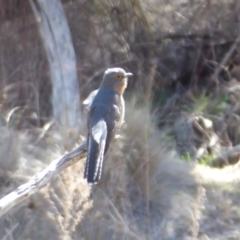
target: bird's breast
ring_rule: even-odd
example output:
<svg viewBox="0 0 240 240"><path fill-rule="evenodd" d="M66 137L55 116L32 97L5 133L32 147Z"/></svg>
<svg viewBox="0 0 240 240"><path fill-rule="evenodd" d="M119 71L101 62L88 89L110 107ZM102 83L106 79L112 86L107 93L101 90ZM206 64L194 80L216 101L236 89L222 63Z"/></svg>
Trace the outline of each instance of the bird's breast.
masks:
<svg viewBox="0 0 240 240"><path fill-rule="evenodd" d="M96 109L95 112L97 112L105 119L109 122L114 121L116 125L121 126L122 122L123 122L124 116L125 107L123 97L117 92L112 89L106 88L106 87L99 90L93 102L92 107Z"/></svg>
<svg viewBox="0 0 240 240"><path fill-rule="evenodd" d="M114 86L114 90L121 96L122 96L127 86L127 81L125 81L120 84L118 84Z"/></svg>

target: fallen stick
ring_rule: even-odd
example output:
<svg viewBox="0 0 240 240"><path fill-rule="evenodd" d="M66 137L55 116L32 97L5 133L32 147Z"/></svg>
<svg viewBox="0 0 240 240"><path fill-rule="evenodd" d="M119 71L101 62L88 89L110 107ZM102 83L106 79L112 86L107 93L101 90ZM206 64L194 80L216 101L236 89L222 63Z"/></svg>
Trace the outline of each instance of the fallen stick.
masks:
<svg viewBox="0 0 240 240"><path fill-rule="evenodd" d="M237 145L220 153L212 162L213 166L224 167L222 166L237 164L235 163L239 162L240 156L240 144L238 145Z"/></svg>
<svg viewBox="0 0 240 240"><path fill-rule="evenodd" d="M0 217L2 216L15 206L31 196L31 195L35 193L45 186L55 177L61 172L68 167L72 165L78 161L83 158L87 150L87 145L85 140L78 148L66 154L50 163L51 164L41 172L32 177L27 183L23 184L13 191L7 195L0 199Z"/></svg>

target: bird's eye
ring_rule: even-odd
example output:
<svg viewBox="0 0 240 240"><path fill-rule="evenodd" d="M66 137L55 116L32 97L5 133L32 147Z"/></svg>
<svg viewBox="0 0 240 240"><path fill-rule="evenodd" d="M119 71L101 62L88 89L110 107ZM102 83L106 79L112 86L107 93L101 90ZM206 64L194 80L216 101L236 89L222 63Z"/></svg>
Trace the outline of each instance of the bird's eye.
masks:
<svg viewBox="0 0 240 240"><path fill-rule="evenodd" d="M121 79L121 75L116 75L116 79Z"/></svg>

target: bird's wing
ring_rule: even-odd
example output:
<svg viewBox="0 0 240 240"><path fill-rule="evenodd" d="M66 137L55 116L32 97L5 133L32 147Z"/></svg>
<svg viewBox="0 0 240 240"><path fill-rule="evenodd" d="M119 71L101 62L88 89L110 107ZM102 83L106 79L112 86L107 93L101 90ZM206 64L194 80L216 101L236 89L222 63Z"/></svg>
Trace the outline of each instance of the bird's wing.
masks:
<svg viewBox="0 0 240 240"><path fill-rule="evenodd" d="M92 91L88 96L83 102L84 109L88 112L91 108L92 103L99 90L100 89L95 89L97 90Z"/></svg>
<svg viewBox="0 0 240 240"><path fill-rule="evenodd" d="M106 122L102 119L93 124L90 123L88 137L88 154L85 167L84 178L86 178L88 182L93 184L98 182L100 178L102 170L103 160L104 155L107 136L107 126Z"/></svg>

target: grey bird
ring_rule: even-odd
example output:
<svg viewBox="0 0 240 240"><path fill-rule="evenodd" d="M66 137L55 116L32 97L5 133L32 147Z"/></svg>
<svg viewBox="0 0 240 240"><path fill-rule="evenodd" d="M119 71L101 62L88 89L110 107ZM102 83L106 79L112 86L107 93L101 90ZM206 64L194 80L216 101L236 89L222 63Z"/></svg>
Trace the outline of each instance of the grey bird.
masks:
<svg viewBox="0 0 240 240"><path fill-rule="evenodd" d="M88 119L88 134L87 138L88 150L87 158L85 166L84 177L89 184L97 184L101 176L102 169L104 157L108 150L115 136L117 131L121 126L124 120L125 110L125 103L123 98L123 94L127 86L128 77L133 75L132 73L128 73L121 68L110 68L105 71L102 82L91 103L90 103Z"/></svg>

